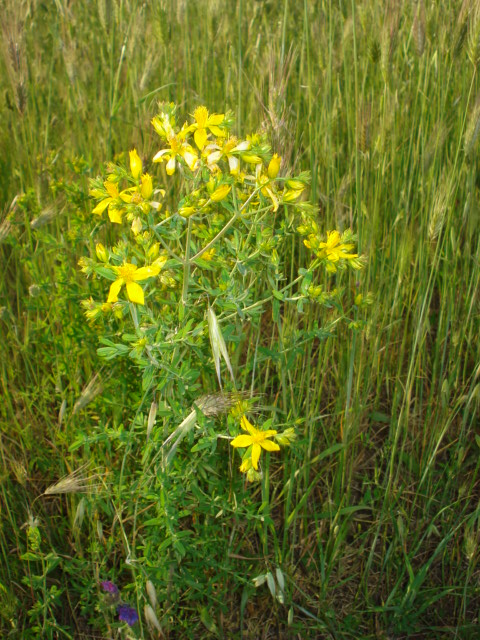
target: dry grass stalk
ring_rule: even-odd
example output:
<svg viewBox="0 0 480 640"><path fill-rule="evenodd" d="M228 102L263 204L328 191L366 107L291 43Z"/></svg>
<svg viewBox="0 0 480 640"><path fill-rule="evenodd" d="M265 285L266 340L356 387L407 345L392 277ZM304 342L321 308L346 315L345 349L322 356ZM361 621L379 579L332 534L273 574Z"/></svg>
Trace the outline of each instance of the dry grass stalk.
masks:
<svg viewBox="0 0 480 640"><path fill-rule="evenodd" d="M430 241L432 242L436 240L440 234L443 228L450 199L450 194L451 190L448 178L444 175L442 175L436 194L431 212L428 228L428 236Z"/></svg>
<svg viewBox="0 0 480 640"><path fill-rule="evenodd" d="M86 477L85 472L90 464L90 462L88 462L83 465L69 474L60 479L59 481L47 488L43 495L49 495L73 493L81 493L88 492L97 487L100 486L100 483L93 484L94 481L99 479L99 475L95 473Z"/></svg>
<svg viewBox="0 0 480 640"><path fill-rule="evenodd" d="M397 38L400 26L401 12L401 5L399 0L388 0L385 10L383 26L381 36L381 53L382 71L385 77L387 76L395 51L397 43Z"/></svg>
<svg viewBox="0 0 480 640"><path fill-rule="evenodd" d="M357 143L359 148L362 153L366 154L370 150L372 111L372 106L370 102L368 102L361 107L357 116Z"/></svg>
<svg viewBox="0 0 480 640"><path fill-rule="evenodd" d="M79 412L94 400L103 390L102 383L98 379L98 374L95 374L94 376L84 388L80 396L73 407L72 416Z"/></svg>
<svg viewBox="0 0 480 640"><path fill-rule="evenodd" d="M448 132L448 127L443 121L439 121L434 125L432 132L427 141L424 153L424 171L427 172L430 168L436 156L441 150L445 142Z"/></svg>
<svg viewBox="0 0 480 640"><path fill-rule="evenodd" d="M276 47L271 49L268 60L268 93L266 106L260 98L265 116L261 127L266 130L272 142L272 149L282 157L282 164L294 167L296 161L294 157L295 135L295 120L292 107L288 102L287 92L289 81L297 56L297 52L293 45L282 60Z"/></svg>
<svg viewBox="0 0 480 640"><path fill-rule="evenodd" d="M4 210L3 219L0 223L0 244L9 236L13 229L12 220L14 219L17 208L18 194L12 201L9 207Z"/></svg>
<svg viewBox="0 0 480 640"><path fill-rule="evenodd" d="M480 95L478 95L474 105L469 115L464 138L464 148L467 155L471 154L480 131Z"/></svg>
<svg viewBox="0 0 480 640"><path fill-rule="evenodd" d="M416 50L419 57L421 57L424 51L425 47L425 39L426 27L425 6L423 0L418 0L417 7L415 13L412 30L413 30L413 37L415 44Z"/></svg>
<svg viewBox="0 0 480 640"><path fill-rule="evenodd" d="M14 95L16 108L21 117L26 112L28 96L28 75L26 57L26 50L24 38L24 24L29 8L27 3L19 3L11 1L5 3L3 8L2 23L2 30L3 56L8 78Z"/></svg>
<svg viewBox="0 0 480 640"><path fill-rule="evenodd" d="M38 229L48 224L57 217L59 213L57 207L52 205L43 210L41 214L35 219L31 220L30 225L32 229Z"/></svg>
<svg viewBox="0 0 480 640"><path fill-rule="evenodd" d="M477 4L470 13L467 43L467 54L470 61L475 68L480 63L480 5Z"/></svg>

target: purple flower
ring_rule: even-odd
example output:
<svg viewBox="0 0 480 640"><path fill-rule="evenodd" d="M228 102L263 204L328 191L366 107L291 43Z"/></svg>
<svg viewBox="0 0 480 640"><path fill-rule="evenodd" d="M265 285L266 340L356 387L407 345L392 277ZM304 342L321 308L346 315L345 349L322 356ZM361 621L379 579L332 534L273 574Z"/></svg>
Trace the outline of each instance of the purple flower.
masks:
<svg viewBox="0 0 480 640"><path fill-rule="evenodd" d="M114 596L116 596L119 594L119 590L117 586L112 582L108 580L100 583L103 590L108 593Z"/></svg>
<svg viewBox="0 0 480 640"><path fill-rule="evenodd" d="M117 612L119 616L119 620L126 622L129 626L133 626L139 619L137 611L132 607L128 605L122 604L117 607Z"/></svg>

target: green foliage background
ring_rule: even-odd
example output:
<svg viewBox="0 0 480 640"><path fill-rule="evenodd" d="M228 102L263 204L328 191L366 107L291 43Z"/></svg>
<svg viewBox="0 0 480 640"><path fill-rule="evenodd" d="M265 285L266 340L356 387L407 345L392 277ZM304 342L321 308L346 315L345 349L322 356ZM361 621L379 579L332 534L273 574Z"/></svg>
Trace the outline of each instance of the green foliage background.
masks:
<svg viewBox="0 0 480 640"><path fill-rule="evenodd" d="M478 181L480 18L474 2L387 2L162 0L154 2L2 0L3 32L0 66L0 191L2 203L0 230L0 510L0 630L10 638L56 638L125 637L102 600L98 581L113 578L122 588L122 596L143 611L146 578L154 582L160 602L157 611L166 637L283 638L475 638L480 604L479 538L480 264ZM106 159L135 146L148 158L159 149L150 123L158 100L174 100L185 115L202 103L212 111L234 110L239 130L267 129L275 150L299 170L312 170L311 196L324 229L354 227L369 264L364 271L341 284L351 293L373 291L375 302L356 329L344 323L327 332L325 312L310 306L301 317L287 306L275 318L268 307L232 356L246 368L241 382L248 389L254 372L257 392L279 421L295 423L299 437L295 448L271 465L264 488L245 486L228 457L193 456L185 445L182 456L192 456L194 471L186 478L178 464L166 475L142 467L147 407L142 406L141 378L128 361L104 362L95 354L101 330L86 324L79 302L90 293L76 263L94 247L87 183ZM47 487L88 460L105 472L102 491L38 497ZM293 281L306 254L300 238L290 248L286 273ZM143 623L135 631L138 637L159 637ZM252 578L269 573L269 579L256 589Z"/></svg>

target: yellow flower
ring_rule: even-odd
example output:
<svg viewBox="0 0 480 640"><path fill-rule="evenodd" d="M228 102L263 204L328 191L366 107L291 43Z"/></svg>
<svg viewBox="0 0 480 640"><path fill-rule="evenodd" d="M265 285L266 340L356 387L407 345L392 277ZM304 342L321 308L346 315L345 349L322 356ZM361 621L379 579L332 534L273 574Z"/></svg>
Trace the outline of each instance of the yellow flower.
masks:
<svg viewBox="0 0 480 640"><path fill-rule="evenodd" d="M317 255L320 257L326 257L327 260L332 263L338 262L340 259L349 260L357 258L359 254L352 254L346 253L354 248L354 244L345 244L341 243L341 237L338 231L335 230L327 233L327 242L318 242L318 251ZM330 270L336 271L336 266L334 264L330 265Z"/></svg>
<svg viewBox="0 0 480 640"><path fill-rule="evenodd" d="M129 152L130 166L131 173L134 179L138 179L141 173L142 169L142 162L135 148L133 150Z"/></svg>
<svg viewBox="0 0 480 640"><path fill-rule="evenodd" d="M207 155L207 163L210 169L218 169L217 164L222 157L226 157L228 162L231 175L238 175L240 171L240 159L239 154L249 150L251 146L250 141L243 141L239 143L235 137L232 137L225 141L222 147L213 144L206 147Z"/></svg>
<svg viewBox="0 0 480 640"><path fill-rule="evenodd" d="M281 161L281 157L278 156L278 154L274 154L268 166L267 172L270 179L272 179L276 178L279 172Z"/></svg>
<svg viewBox="0 0 480 640"><path fill-rule="evenodd" d="M122 213L124 212L124 208L119 205L120 194L117 185L113 182L106 180L104 183L106 193L99 189L92 189L89 194L97 198L103 198L91 212L100 215L108 208L108 214L111 222L121 224L122 220Z"/></svg>
<svg viewBox="0 0 480 640"><path fill-rule="evenodd" d="M177 136L172 132L167 139L170 148L159 151L153 158L153 162L162 162L167 159L166 171L169 176L174 174L176 167L176 161L177 157L183 158L191 171L194 170L198 159L197 154L191 146L183 140L186 130Z"/></svg>
<svg viewBox="0 0 480 640"><path fill-rule="evenodd" d="M241 426L244 430L248 431L249 435L242 434L238 436L231 442L231 446L244 448L252 446L251 461L254 469L258 470L258 463L262 448L267 451L276 451L280 450L279 445L267 439L277 434L277 431L273 430L267 430L263 431L255 428L248 420L244 414L241 419Z"/></svg>
<svg viewBox="0 0 480 640"><path fill-rule="evenodd" d="M144 292L140 285L137 284L138 281L142 281L159 274L161 267L158 263L150 266L139 268L132 264L125 262L122 266L116 267L112 267L119 278L112 283L110 287L107 303L113 303L118 301L118 294L125 283L128 298L132 302L143 305L144 303Z"/></svg>
<svg viewBox="0 0 480 640"><path fill-rule="evenodd" d="M225 117L224 114L212 114L211 116L205 106L200 106L195 109L193 116L196 122L189 127L189 131L194 131L194 138L197 146L201 151L204 148L208 137L208 130L212 132L215 136L222 137L224 134L223 130L218 126L223 122Z"/></svg>
<svg viewBox="0 0 480 640"><path fill-rule="evenodd" d="M214 258L216 251L215 247L210 249L206 251L205 251L201 257L204 261L212 261L213 257Z"/></svg>

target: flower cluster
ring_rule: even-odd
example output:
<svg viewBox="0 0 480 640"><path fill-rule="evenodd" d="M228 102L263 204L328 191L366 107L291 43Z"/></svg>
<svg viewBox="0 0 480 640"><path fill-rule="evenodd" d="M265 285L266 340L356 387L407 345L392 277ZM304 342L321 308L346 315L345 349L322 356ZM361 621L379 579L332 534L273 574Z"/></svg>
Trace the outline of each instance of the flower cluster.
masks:
<svg viewBox="0 0 480 640"><path fill-rule="evenodd" d="M303 224L296 228L301 235L306 236L303 242L306 247L311 249L320 262L324 264L327 271L334 273L339 269L344 269L347 265L356 270L363 268L363 259L356 253L351 253L355 246L356 237L350 229L346 230L341 234L338 230L327 231L326 240L319 230L316 221L310 216L303 215Z"/></svg>
<svg viewBox="0 0 480 640"><path fill-rule="evenodd" d="M106 174L91 181L90 195L97 201L92 213L99 216L106 212L111 223L123 226L128 222L133 237L110 249L99 243L95 247L99 262L86 258L80 259L80 265L86 276L96 276L112 281L106 301L97 304L91 299L83 302L87 317L92 320L117 309L120 292L125 285L126 299L136 305L145 305L145 289L150 282L165 288L177 288L189 272L181 255L185 248L183 223L187 219L193 219L190 237L195 236L204 246L197 246L195 257L197 266L226 264L220 252L215 246L237 220L250 218L256 214L276 213L280 206L297 205L309 181L309 174L304 172L295 177L281 176L282 157L272 151L264 134L253 133L242 139L231 134L233 119L231 114L211 114L205 106L196 107L189 121L177 126L175 104L165 104L151 122L164 145L151 159L151 168L165 163L166 179L178 172L184 177L178 199L170 204L166 199L166 190L151 173L144 171L145 166L136 149L129 151L128 168L119 156L118 162L108 162ZM272 256L277 255L274 240L262 249ZM164 269L168 259L171 270Z"/></svg>
<svg viewBox="0 0 480 640"><path fill-rule="evenodd" d="M136 609L122 602L119 589L111 580L101 581L100 585L107 596L107 604L110 606L115 606L120 621L125 622L130 626L133 626L139 619Z"/></svg>

